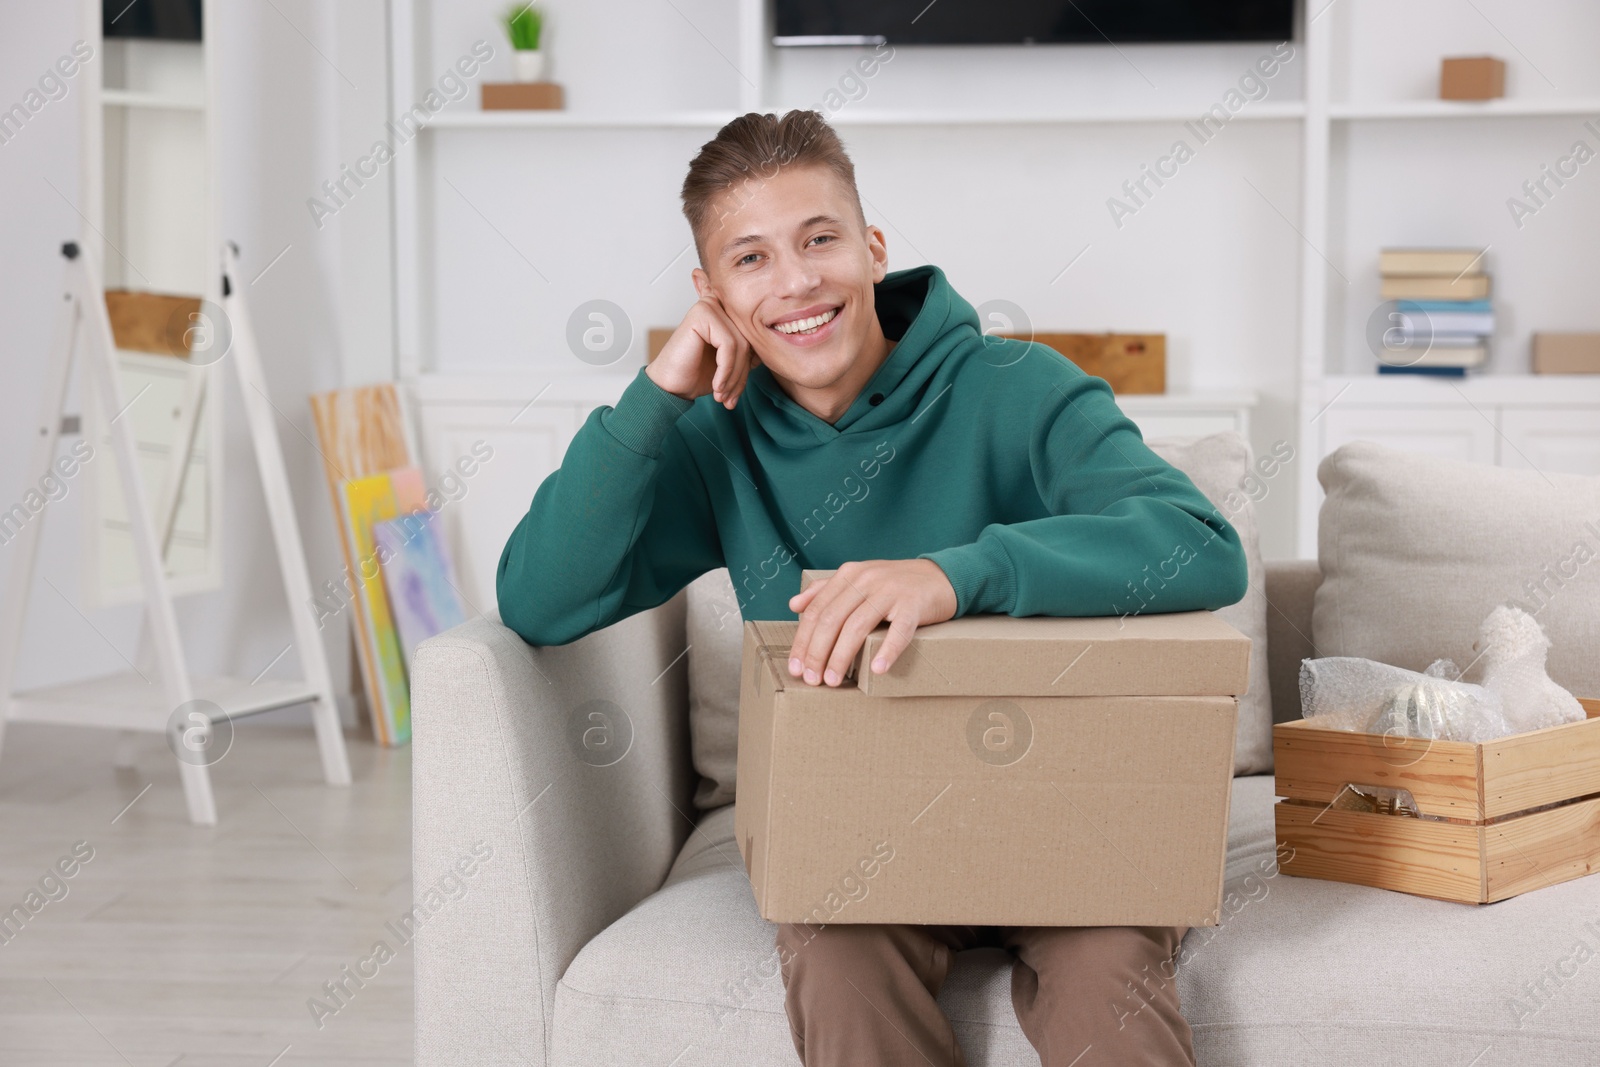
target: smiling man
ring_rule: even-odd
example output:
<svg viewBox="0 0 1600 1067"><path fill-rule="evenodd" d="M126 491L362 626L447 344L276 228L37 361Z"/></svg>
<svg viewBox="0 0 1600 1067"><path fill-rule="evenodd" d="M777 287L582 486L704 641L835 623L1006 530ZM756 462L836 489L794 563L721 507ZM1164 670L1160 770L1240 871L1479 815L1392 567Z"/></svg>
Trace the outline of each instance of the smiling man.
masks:
<svg viewBox="0 0 1600 1067"><path fill-rule="evenodd" d="M704 572L728 566L744 619L800 619L790 672L810 684L838 685L867 634L886 621L889 635L871 671L886 671L921 626L968 614L1086 616L1224 608L1246 594L1246 562L1238 534L1185 475L1152 453L1107 386L1043 345L984 336L976 311L931 264L890 273L883 230L864 221L851 163L835 133L816 111L792 111L781 118L752 113L729 122L692 162L681 195L701 264L691 275L699 297L658 356L635 376L615 405L592 412L506 545L498 565L501 619L532 644L563 644L666 601ZM1190 1030L1180 1011L1170 970L1185 927L994 928L837 924L821 927L779 925L777 939L794 1042L804 1064L964 1064L951 1026L934 1001L956 950L991 943L1015 952L1012 998L1024 1031L1047 1065L1193 1064ZM836 575L795 596L801 569L837 569ZM1137 1018L1124 1009L1132 982L1141 990Z"/></svg>

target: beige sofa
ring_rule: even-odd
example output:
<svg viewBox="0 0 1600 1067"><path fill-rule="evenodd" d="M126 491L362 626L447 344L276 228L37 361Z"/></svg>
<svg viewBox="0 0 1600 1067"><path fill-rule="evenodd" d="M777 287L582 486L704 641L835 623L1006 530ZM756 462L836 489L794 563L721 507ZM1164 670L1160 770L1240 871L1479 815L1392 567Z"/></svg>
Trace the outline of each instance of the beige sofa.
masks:
<svg viewBox="0 0 1600 1067"><path fill-rule="evenodd" d="M771 925L759 918L732 834L732 805L701 813L692 806L697 777L690 755L687 643L692 624L688 592L567 646L532 648L494 620L476 620L424 644L417 657L414 685L414 892L419 905L416 951L416 1062L422 1067L470 1064L791 1067L798 1062L788 1031ZM1275 862L1272 775L1257 773L1234 778L1222 924L1189 932L1176 981L1202 1067L1386 1064L1408 1067L1494 1067L1600 1063L1600 927L1600 879L1583 878L1479 908L1277 873ZM1298 663L1313 653L1314 618L1339 609L1316 560L1265 565L1266 655L1274 721L1299 717ZM973 1067L1039 1063L1015 1022L1009 997L1009 960L996 949L962 953L941 998ZM573 744L597 698L627 709L631 730L621 759L602 767ZM1348 595L1357 541L1330 528L1327 507L1321 536L1341 546L1323 561ZM1371 488L1331 485L1329 499L1370 508ZM1344 621L1340 655L1354 643L1386 640L1378 622L1357 633ZM1394 558L1412 568L1415 548L1408 541ZM1391 586L1383 595L1403 604L1408 590ZM1513 533L1533 553L1526 522Z"/></svg>

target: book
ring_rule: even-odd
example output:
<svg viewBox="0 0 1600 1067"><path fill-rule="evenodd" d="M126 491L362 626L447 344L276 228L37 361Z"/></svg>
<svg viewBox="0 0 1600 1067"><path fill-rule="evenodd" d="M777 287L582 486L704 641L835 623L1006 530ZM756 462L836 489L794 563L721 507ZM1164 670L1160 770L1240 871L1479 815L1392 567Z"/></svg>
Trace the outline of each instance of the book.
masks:
<svg viewBox="0 0 1600 1067"><path fill-rule="evenodd" d="M1431 312L1473 312L1488 313L1492 312L1492 305L1488 299L1477 299L1469 301L1451 301L1416 299L1401 299L1396 301L1397 310L1404 312L1410 311Z"/></svg>
<svg viewBox="0 0 1600 1067"><path fill-rule="evenodd" d="M1405 337L1421 337L1445 335L1487 336L1494 332L1494 316L1488 300L1462 301L1428 301L1398 300L1395 309L1401 320L1395 328Z"/></svg>
<svg viewBox="0 0 1600 1067"><path fill-rule="evenodd" d="M1395 348L1385 347L1379 356L1381 364L1395 366L1480 366L1487 361L1487 349L1481 343L1471 347L1437 346L1426 347L1419 351L1417 347L1405 348Z"/></svg>
<svg viewBox="0 0 1600 1067"><path fill-rule="evenodd" d="M1380 295L1384 300L1399 299L1453 301L1479 300L1488 296L1490 289L1490 278L1484 274L1466 274L1455 276L1386 276L1382 278Z"/></svg>
<svg viewBox="0 0 1600 1067"><path fill-rule="evenodd" d="M1377 370L1379 374L1407 374L1427 376L1450 377L1466 377L1467 371L1465 367L1417 366L1410 366L1402 367L1379 363Z"/></svg>
<svg viewBox="0 0 1600 1067"><path fill-rule="evenodd" d="M1482 260L1487 249L1444 249L1419 248L1415 249L1385 249L1380 252L1380 273L1385 276L1439 276L1454 277L1470 271L1482 271Z"/></svg>

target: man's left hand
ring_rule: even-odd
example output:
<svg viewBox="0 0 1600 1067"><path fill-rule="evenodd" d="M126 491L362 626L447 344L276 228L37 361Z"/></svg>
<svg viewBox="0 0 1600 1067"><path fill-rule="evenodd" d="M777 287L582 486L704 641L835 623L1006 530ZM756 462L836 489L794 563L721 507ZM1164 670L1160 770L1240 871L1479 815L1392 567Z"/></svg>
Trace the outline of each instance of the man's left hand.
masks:
<svg viewBox="0 0 1600 1067"><path fill-rule="evenodd" d="M890 622L889 632L871 666L873 673L885 673L909 643L918 626L954 619L958 605L956 594L944 571L930 559L846 562L829 578L813 583L790 600L789 607L801 616L788 667L792 676L803 676L806 683L838 686L867 635L886 619Z"/></svg>

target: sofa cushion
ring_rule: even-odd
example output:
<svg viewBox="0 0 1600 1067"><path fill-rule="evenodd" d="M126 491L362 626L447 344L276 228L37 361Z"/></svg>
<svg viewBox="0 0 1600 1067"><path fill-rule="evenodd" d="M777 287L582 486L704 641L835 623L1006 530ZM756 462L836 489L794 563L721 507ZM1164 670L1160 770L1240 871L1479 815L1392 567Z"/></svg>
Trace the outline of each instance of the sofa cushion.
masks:
<svg viewBox="0 0 1600 1067"><path fill-rule="evenodd" d="M1272 821L1273 779L1264 774L1233 780L1222 925L1191 929L1179 953L1178 992L1200 1065L1297 1064L1316 1067L1385 1062L1416 1067L1513 1066L1596 1061L1600 1056L1600 1026L1591 1007L1600 996L1600 966L1577 948L1600 937L1595 877L1567 882L1483 908L1277 874ZM637 1063L792 1067L797 1061L788 1030L772 924L760 919L734 839L731 806L703 814L663 886L584 947L556 987L551 1063L559 1067ZM1010 957L997 948L962 951L939 998L973 1067L1036 1064L1039 1060L1016 1025L1009 988Z"/></svg>
<svg viewBox="0 0 1600 1067"><path fill-rule="evenodd" d="M738 705L743 629L742 618L728 568L722 567L700 576L687 587L686 608L687 665L689 678L691 751L693 763L699 779L693 801L702 812L732 803L735 797Z"/></svg>
<svg viewBox="0 0 1600 1067"><path fill-rule="evenodd" d="M1317 474L1326 494L1319 517L1319 561L1323 579L1314 597L1312 639L1318 656L1362 656L1420 672L1436 658L1449 657L1464 669L1473 661L1477 627L1495 605L1515 603L1535 616L1552 642L1547 665L1553 679L1580 697L1600 695L1600 478L1528 471L1436 458L1357 440L1324 457Z"/></svg>
<svg viewBox="0 0 1600 1067"><path fill-rule="evenodd" d="M1237 530L1246 549L1249 587L1243 600L1216 613L1253 641L1247 693L1241 696L1235 743L1234 774L1255 774L1270 770L1272 713L1266 649L1267 603L1255 503L1285 457L1280 453L1254 460L1248 444L1240 434L1231 431L1200 437L1152 437L1146 443L1159 457L1185 473ZM699 577L688 588L687 598L692 755L700 779L694 801L701 811L732 802L735 796L739 662L742 649L742 620L728 568L720 568Z"/></svg>
<svg viewBox="0 0 1600 1067"><path fill-rule="evenodd" d="M1214 612L1252 641L1247 692L1240 696L1234 751L1234 775L1254 775L1272 770L1272 711L1267 636L1266 582L1255 501L1266 493L1284 463L1294 458L1293 449L1285 444L1276 452L1256 458L1244 436L1232 431L1197 437L1151 437L1144 442L1158 456L1186 474L1238 533L1246 553L1248 584L1244 598Z"/></svg>

